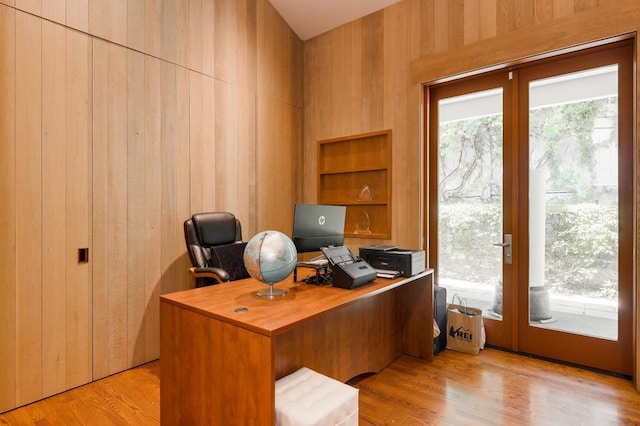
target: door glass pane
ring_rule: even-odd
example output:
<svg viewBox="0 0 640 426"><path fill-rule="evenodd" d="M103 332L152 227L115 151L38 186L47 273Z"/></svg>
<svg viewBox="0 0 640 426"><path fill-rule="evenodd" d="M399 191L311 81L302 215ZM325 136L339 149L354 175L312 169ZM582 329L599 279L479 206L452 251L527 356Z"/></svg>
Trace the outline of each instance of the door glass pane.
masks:
<svg viewBox="0 0 640 426"><path fill-rule="evenodd" d="M454 293L467 300L468 305L483 309L484 317L502 320L502 248L495 245L502 242L503 176L503 119L502 88L439 100L438 107L438 268L439 285L447 288L447 297L450 303Z"/></svg>
<svg viewBox="0 0 640 426"><path fill-rule="evenodd" d="M529 84L529 318L531 325L584 335L617 340L618 279L618 172L617 113L618 109L617 66L613 65L534 81Z"/></svg>

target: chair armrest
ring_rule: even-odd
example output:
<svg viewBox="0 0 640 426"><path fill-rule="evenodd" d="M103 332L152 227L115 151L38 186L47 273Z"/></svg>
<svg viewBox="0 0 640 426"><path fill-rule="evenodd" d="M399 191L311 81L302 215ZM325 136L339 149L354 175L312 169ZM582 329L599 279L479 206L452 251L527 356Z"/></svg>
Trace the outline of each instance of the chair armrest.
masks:
<svg viewBox="0 0 640 426"><path fill-rule="evenodd" d="M215 280L219 283L221 283L229 281L229 274L224 270L220 268L214 267L193 267L189 269L191 273L194 278L211 278Z"/></svg>

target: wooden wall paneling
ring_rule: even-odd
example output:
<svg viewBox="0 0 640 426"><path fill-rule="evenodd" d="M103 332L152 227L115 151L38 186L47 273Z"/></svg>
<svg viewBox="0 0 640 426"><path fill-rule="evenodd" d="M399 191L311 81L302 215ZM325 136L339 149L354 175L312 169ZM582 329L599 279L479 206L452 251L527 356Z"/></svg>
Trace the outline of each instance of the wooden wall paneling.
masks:
<svg viewBox="0 0 640 426"><path fill-rule="evenodd" d="M17 362L17 325L16 240L17 212L16 207L16 102L16 9L0 5L0 94L0 130L0 172L0 208L0 279L0 319L0 379L0 400L0 413L16 406Z"/></svg>
<svg viewBox="0 0 640 426"><path fill-rule="evenodd" d="M141 52L145 52L145 43L147 27L146 16L146 5L152 0L135 0L127 3L127 47Z"/></svg>
<svg viewBox="0 0 640 426"><path fill-rule="evenodd" d="M85 33L89 33L89 0L74 0L66 2L66 25Z"/></svg>
<svg viewBox="0 0 640 426"><path fill-rule="evenodd" d="M515 28L518 29L529 27L535 24L535 18L534 13L535 7L534 5L536 0L522 0L514 5L514 14Z"/></svg>
<svg viewBox="0 0 640 426"><path fill-rule="evenodd" d="M224 140L226 164L223 180L217 177L217 181L221 185L227 188L226 200L218 200L219 203L223 202L228 206L231 211L240 212L240 198L244 195L236 188L242 188L241 184L247 185L248 181L242 178L246 175L247 169L241 169L238 167L241 162L241 157L245 154L241 149L238 137L238 131L240 124L238 107L240 103L238 86L226 83L216 82L217 87L216 92L216 100L224 103L223 112L225 127L216 126L216 147L220 147L220 140ZM216 108L217 114L219 114L220 109ZM221 131L220 135L217 134Z"/></svg>
<svg viewBox="0 0 640 426"><path fill-rule="evenodd" d="M92 39L92 178L92 214L91 218L92 228L92 289L94 304L93 308L92 335L92 350L93 354L92 369L94 380L109 375L109 361L108 357L109 349L109 287L108 283L110 270L108 242L109 230L108 222L109 214L108 182L109 172L108 154L109 122L108 108L109 92L109 64L108 43L99 39Z"/></svg>
<svg viewBox="0 0 640 426"><path fill-rule="evenodd" d="M257 90L258 96L276 96L277 91L280 87L281 76L275 74L275 49L282 46L276 46L276 36L272 33L276 30L268 24L274 22L273 13L273 8L268 2L268 0L256 0L257 29L257 65L259 71L257 75Z"/></svg>
<svg viewBox="0 0 640 426"><path fill-rule="evenodd" d="M313 167L316 168L316 162L317 140L337 136L334 131L334 127L340 125L335 122L333 115L333 97L335 81L336 78L326 79L319 77L315 82L316 99L321 103L318 109L319 113L317 117L318 123L313 144L310 158L313 158ZM333 59L334 52L342 48L340 41L335 34L333 32L321 37L326 38L325 46L317 52L319 56L318 60L322 62L317 69L320 75L330 75ZM354 76L353 83L362 87L361 79L362 75ZM352 49L362 55L362 49L361 44ZM314 175L312 182L315 183L316 179ZM305 162L305 166L309 166L308 162ZM360 37L357 41L361 41ZM360 103L360 110L362 106Z"/></svg>
<svg viewBox="0 0 640 426"><path fill-rule="evenodd" d="M464 35L466 31L464 19L465 0L449 0L448 21L449 22L448 29L448 48L450 49L464 45Z"/></svg>
<svg viewBox="0 0 640 426"><path fill-rule="evenodd" d="M176 174L176 214L179 219L174 225L175 229L178 234L176 251L181 254L177 261L177 271L176 290L194 287L193 279L187 271L191 265L186 250L183 228L183 222L191 216L190 191L190 140L189 136L190 128L190 72L183 67L176 67L176 113L177 117L176 130L177 137Z"/></svg>
<svg viewBox="0 0 640 426"><path fill-rule="evenodd" d="M66 342L66 226L66 125L66 84L66 36L64 27L45 20L41 20L42 28L42 211L42 282L47 284L42 286L42 312L43 377L42 390L45 397L65 390Z"/></svg>
<svg viewBox="0 0 640 426"><path fill-rule="evenodd" d="M547 22L553 20L554 14L554 0L535 0L534 9L535 21L537 24Z"/></svg>
<svg viewBox="0 0 640 426"><path fill-rule="evenodd" d="M330 74L332 65L332 52L340 50L335 46L333 31L310 40L305 43L305 86L304 113L305 117L303 121L305 142L302 149L302 195L298 201L315 203L317 199L317 140L335 137L331 128L333 85L333 78L329 79L322 77ZM353 74L353 85L359 85L360 75ZM359 43L352 42L353 51L360 51ZM354 109L359 109L359 100ZM359 112L353 112L359 116Z"/></svg>
<svg viewBox="0 0 640 426"><path fill-rule="evenodd" d="M420 206L414 194L420 192L420 141L415 127L411 127L413 110L411 106L417 100L410 89L409 80L410 37L409 4L405 2L386 9L384 27L390 29L385 32L384 45L385 58L384 67L384 127L393 130L391 181L392 208L391 213L391 243L402 241L414 248L421 247L419 233L415 231L420 229Z"/></svg>
<svg viewBox="0 0 640 426"><path fill-rule="evenodd" d="M384 69L384 48L383 44L384 38L384 29L383 24L384 12L380 11L370 15L362 19L363 30L362 41L362 59L363 63L361 85L362 83L362 115L361 119L364 132L381 130L384 124L383 111L384 100L383 95Z"/></svg>
<svg viewBox="0 0 640 426"><path fill-rule="evenodd" d="M176 63L187 68L189 64L190 42L191 22L190 16L191 16L190 10L191 0L175 0L176 4L175 21L176 19L175 29L176 59Z"/></svg>
<svg viewBox="0 0 640 426"><path fill-rule="evenodd" d="M15 0L0 0L0 4L3 4L9 6L15 6Z"/></svg>
<svg viewBox="0 0 640 426"><path fill-rule="evenodd" d="M575 2L570 2L558 0L553 1L553 17L557 19L558 18L569 16L575 13Z"/></svg>
<svg viewBox="0 0 640 426"><path fill-rule="evenodd" d="M418 42L420 56L425 56L434 52L436 48L435 39L435 26L436 18L434 2L425 2L421 0L413 0L413 2L418 4L413 6L411 11L415 13L416 21L418 21L414 24L417 29L416 33Z"/></svg>
<svg viewBox="0 0 640 426"><path fill-rule="evenodd" d="M351 95L354 87L362 87L360 75L354 72L354 66L352 59L356 56L353 51L362 52L360 43L353 45L353 25L348 24L340 27L331 33L332 43L335 47L335 59L328 64L332 76L337 76L332 81L330 94L331 98L331 120L333 124L330 128L332 137L338 137L353 134L353 124L361 120L353 120L353 115L360 103L360 98L354 100Z"/></svg>
<svg viewBox="0 0 640 426"><path fill-rule="evenodd" d="M259 0L257 4L258 24L258 49L257 53L260 72L258 76L258 94L279 99L291 105L302 107L303 102L302 89L302 78L300 70L302 69L302 44L295 34L288 26L272 5L266 0Z"/></svg>
<svg viewBox="0 0 640 426"><path fill-rule="evenodd" d="M128 366L128 338L127 333L128 311L128 281L126 264L128 256L127 245L127 215L128 211L127 180L127 127L128 119L127 96L127 51L123 47L110 43L107 48L109 57L108 96L108 156L100 161L108 161L108 239L102 243L107 244L109 253L108 306L109 318L108 322L109 334L109 374L125 370Z"/></svg>
<svg viewBox="0 0 640 426"><path fill-rule="evenodd" d="M577 13L598 6L598 0L575 0L574 6L575 8L575 12Z"/></svg>
<svg viewBox="0 0 640 426"><path fill-rule="evenodd" d="M123 46L127 46L128 18L127 19L128 9L128 0L109 0L109 5L108 14L102 18L108 20L108 40Z"/></svg>
<svg viewBox="0 0 640 426"><path fill-rule="evenodd" d="M66 137L66 243L66 299L66 389L92 381L92 312L91 269L93 262L93 254L90 229L91 223L91 153L92 127L92 71L91 38L85 34L67 29L66 34ZM88 263L78 262L78 252L79 248L88 248Z"/></svg>
<svg viewBox="0 0 640 426"><path fill-rule="evenodd" d="M350 119L349 131L344 135L353 134L358 134L365 133L362 120L360 119L361 115L359 111L365 87L362 83L363 69L367 64L363 59L364 52L362 48L363 32L363 20L358 20L350 25L351 29L350 52L349 58L345 57L345 64L349 64L353 69L351 73L352 80L350 84L350 101L351 109L349 114Z"/></svg>
<svg viewBox="0 0 640 426"><path fill-rule="evenodd" d="M238 101L237 112L237 129L236 134L237 142L238 160L236 173L239 191L237 191L237 212L241 221L244 241L248 241L249 237L257 233L257 218L258 214L256 210L257 182L256 157L257 143L256 114L257 107L255 91L240 86L237 90Z"/></svg>
<svg viewBox="0 0 640 426"><path fill-rule="evenodd" d="M145 283L148 272L146 262L147 250L154 250L147 244L146 209L146 168L149 164L146 157L147 119L147 82L148 72L145 55L129 49L127 55L127 128L127 168L126 172L127 182L127 255L127 342L127 359L133 366L143 363L145 356L144 337L146 293ZM135 340L142 333L140 341Z"/></svg>
<svg viewBox="0 0 640 426"><path fill-rule="evenodd" d="M484 39L494 37L497 32L497 27L496 23L497 19L497 0L480 0L480 6L478 10L479 16L479 39Z"/></svg>
<svg viewBox="0 0 640 426"><path fill-rule="evenodd" d="M203 71L203 12L202 1L212 1L210 0L188 0L189 8L189 28L187 52L188 50L187 64L188 68L194 71L201 72Z"/></svg>
<svg viewBox="0 0 640 426"><path fill-rule="evenodd" d="M42 229L42 179L41 170L42 148L41 138L42 120L41 114L42 108L42 40L41 19L22 12L16 13L16 96L15 100L16 122L16 211L21 213L16 217L16 270L17 348L17 378L16 389L18 406L42 397L43 359L42 336L42 247L41 241Z"/></svg>
<svg viewBox="0 0 640 426"><path fill-rule="evenodd" d="M301 165L301 170L299 191L296 195L297 202L308 202L312 199L315 200L317 193L317 184L316 180L317 172L317 167L313 165L316 161L317 150L316 145L309 142L315 139L320 118L318 103L313 101L317 92L315 88L319 79L312 76L307 70L313 69L318 70L319 66L316 55L310 52L318 52L319 43L314 43L313 39L305 42L304 53L304 88L305 92L303 110L303 133L304 137L298 160ZM308 120L309 115L315 117L315 120Z"/></svg>
<svg viewBox="0 0 640 426"><path fill-rule="evenodd" d="M214 76L214 67L215 45L214 34L216 34L216 26L218 18L214 12L215 8L214 2L218 4L219 0L201 0L201 20L202 24L201 29L201 63L201 71L208 76Z"/></svg>
<svg viewBox="0 0 640 426"><path fill-rule="evenodd" d="M480 39L480 14L481 0L475 0L473 1L464 3L462 16L463 20L463 44L470 44Z"/></svg>
<svg viewBox="0 0 640 426"><path fill-rule="evenodd" d="M257 149L256 153L257 175L257 207L258 211L257 230L274 229L287 233L291 232L292 217L296 191L296 179L300 174L297 169L298 154L302 141L302 101L301 89L296 93L297 88L302 86L302 44L267 0L260 0L256 3L257 9L257 59L259 72L257 82ZM280 188L276 193L272 188Z"/></svg>
<svg viewBox="0 0 640 426"><path fill-rule="evenodd" d="M163 10L164 7L163 0L144 0L144 52L150 55L158 58L162 56L162 48ZM129 0L129 5L132 3Z"/></svg>
<svg viewBox="0 0 640 426"><path fill-rule="evenodd" d="M150 56L145 56L145 105L144 172L145 194L144 201L145 261L143 266L145 270L145 280L140 284L144 289L144 305L141 310L144 316L143 324L136 330L134 335L129 335L129 345L134 344L144 356L144 362L157 358L159 351L159 300L162 271L161 223L162 201L161 203L162 179L161 132L162 128L161 119L162 98L161 75L161 61ZM138 284L129 280L128 284L130 289Z"/></svg>
<svg viewBox="0 0 640 426"><path fill-rule="evenodd" d="M234 42L228 40L228 35L226 36L230 51L224 57L233 57L231 61L235 61L235 67L225 63L225 72L235 74L227 78L221 76L222 74L216 71L216 77L227 81L234 82L245 91L256 93L257 84L257 8L255 4L255 0L242 0L233 2L235 5L235 11L231 12L235 18L235 24L237 27L236 37ZM219 48L218 50L218 56L222 56ZM225 25L229 24L227 19ZM244 112L246 109L240 109Z"/></svg>
<svg viewBox="0 0 640 426"><path fill-rule="evenodd" d="M213 116L208 119L213 125L213 150L211 157L211 164L215 165L210 168L214 175L208 179L214 185L212 189L213 204L219 210L226 210L235 214L237 210L236 196L238 196L236 175L237 167L237 142L236 138L237 118L234 109L233 97L234 93L232 86L225 82L212 79L213 85Z"/></svg>
<svg viewBox="0 0 640 426"><path fill-rule="evenodd" d="M180 233L182 222L187 218L178 215L178 167L180 155L178 136L179 127L178 122L178 94L176 66L162 60L160 73L161 116L160 122L161 126L160 146L161 160L161 190L160 225L161 233L160 237L161 281L157 289L158 295L183 289L178 284L178 278L186 273L187 265L180 265L180 255L185 249L184 239ZM159 335L156 339L151 339L147 348L147 358L159 355L159 348L155 347L154 343L159 342ZM150 304L148 309L158 311L154 305ZM156 295L152 299L155 304ZM147 324L154 324L151 320Z"/></svg>
<svg viewBox="0 0 640 426"><path fill-rule="evenodd" d="M41 0L42 17L49 20L59 23L66 26L66 6L67 0Z"/></svg>
<svg viewBox="0 0 640 426"><path fill-rule="evenodd" d="M127 344L127 292L127 257L127 128L128 124L127 109L127 53L125 48L94 38L93 95L94 99L93 196L93 242L95 255L93 264L94 318L93 330L94 378L99 378L127 368L128 351Z"/></svg>
<svg viewBox="0 0 640 426"><path fill-rule="evenodd" d="M514 5L512 0L497 0L497 15L496 24L497 22L496 34L501 34L515 30L515 16Z"/></svg>
<svg viewBox="0 0 640 426"><path fill-rule="evenodd" d="M212 75L221 80L231 83L237 83L238 61L237 49L242 47L239 44L240 34L248 31L247 22L240 19L246 17L247 1L245 0L240 1L216 0L214 6L214 50L214 69Z"/></svg>
<svg viewBox="0 0 640 426"><path fill-rule="evenodd" d="M441 52L449 49L449 1L444 2L434 2L433 15L434 15L433 30L433 34L434 52Z"/></svg>
<svg viewBox="0 0 640 426"><path fill-rule="evenodd" d="M160 57L169 62L175 64L177 61L176 57L177 37L177 0L162 0L161 16L159 18L161 21L160 42L161 52Z"/></svg>
<svg viewBox="0 0 640 426"><path fill-rule="evenodd" d="M15 7L19 10L24 11L30 14L37 16L42 16L42 0L15 0Z"/></svg>
<svg viewBox="0 0 640 426"><path fill-rule="evenodd" d="M259 212L257 232L268 229L278 230L289 235L293 221L293 208L295 201L295 185L297 173L297 158L298 142L302 136L298 129L301 129L302 111L298 108L264 97L258 97L258 127L257 132L259 136L257 147L257 208ZM272 149L276 145L279 149Z"/></svg>
<svg viewBox="0 0 640 426"><path fill-rule="evenodd" d="M246 162L256 157L252 157L242 158L250 155L251 149L244 149L248 141L241 141L239 128L246 125L240 116L239 106L242 105L240 97L242 93L236 85L226 84L226 91L225 89L226 101L225 114L230 125L225 132L227 136L226 140L228 141L227 148L231 154L229 157L236 166L230 168L228 173L229 179L227 183L229 190L229 204L235 212L242 212L243 205L247 206L245 209L250 205L247 198L249 192L239 191L240 188L251 188L251 183L247 178L249 167ZM241 168L244 163L246 165ZM244 197L244 204L242 199Z"/></svg>
<svg viewBox="0 0 640 426"><path fill-rule="evenodd" d="M107 2L99 0L88 0L88 29L90 34L105 40L109 40L109 20L110 2Z"/></svg>
<svg viewBox="0 0 640 426"><path fill-rule="evenodd" d="M131 15L131 24L133 24L139 19L140 13L139 8L143 2L139 0L131 3L131 11L127 0L111 0L107 2L100 0L88 0L88 28L90 34L126 47L128 43L128 33L130 26L129 12ZM139 45L139 36L137 31L144 30L143 22L138 22L139 27L131 30L136 31L136 35L132 35L132 41L136 47Z"/></svg>
<svg viewBox="0 0 640 426"><path fill-rule="evenodd" d="M421 25L419 24L420 20L420 4L414 0L405 0L408 9L409 19L408 18L409 25L408 29L411 35L408 40L409 46L409 50L411 53L411 59L418 57L420 54L420 41Z"/></svg>
<svg viewBox="0 0 640 426"><path fill-rule="evenodd" d="M216 150L216 102L215 81L213 78L202 75L202 86L201 102L202 108L201 122L202 150L198 154L202 159L201 166L202 186L202 211L215 211L224 207L216 205L216 193L226 191L226 188L220 186L216 179L216 170L224 166L218 163L221 159L218 156Z"/></svg>
<svg viewBox="0 0 640 426"><path fill-rule="evenodd" d="M188 151L190 154L189 168L190 172L190 205L191 213L204 212L203 187L204 174L203 176L204 159L202 158L203 146L203 86L203 76L196 72L190 70L189 97L189 144Z"/></svg>

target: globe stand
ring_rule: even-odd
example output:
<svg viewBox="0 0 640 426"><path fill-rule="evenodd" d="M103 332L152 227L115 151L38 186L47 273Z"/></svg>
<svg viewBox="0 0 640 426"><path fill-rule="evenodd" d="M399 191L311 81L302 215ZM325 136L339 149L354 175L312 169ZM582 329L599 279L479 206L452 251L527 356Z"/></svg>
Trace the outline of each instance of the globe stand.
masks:
<svg viewBox="0 0 640 426"><path fill-rule="evenodd" d="M257 291L257 295L261 297L271 298L275 298L284 296L286 293L286 291L282 289L274 289L274 288L273 284L267 284L269 285L269 289L264 289Z"/></svg>

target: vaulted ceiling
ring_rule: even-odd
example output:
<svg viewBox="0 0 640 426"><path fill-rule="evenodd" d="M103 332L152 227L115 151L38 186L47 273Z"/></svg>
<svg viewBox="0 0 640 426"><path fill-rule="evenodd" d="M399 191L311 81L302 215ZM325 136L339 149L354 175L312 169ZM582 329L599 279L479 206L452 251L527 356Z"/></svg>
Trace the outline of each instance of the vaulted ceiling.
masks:
<svg viewBox="0 0 640 426"><path fill-rule="evenodd" d="M303 40L307 40L341 25L362 17L396 3L401 0L269 0L276 9L298 36Z"/></svg>

